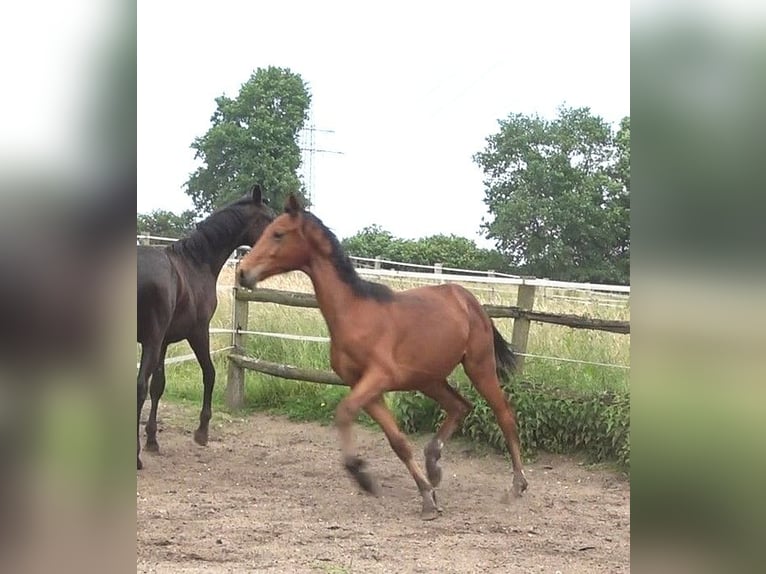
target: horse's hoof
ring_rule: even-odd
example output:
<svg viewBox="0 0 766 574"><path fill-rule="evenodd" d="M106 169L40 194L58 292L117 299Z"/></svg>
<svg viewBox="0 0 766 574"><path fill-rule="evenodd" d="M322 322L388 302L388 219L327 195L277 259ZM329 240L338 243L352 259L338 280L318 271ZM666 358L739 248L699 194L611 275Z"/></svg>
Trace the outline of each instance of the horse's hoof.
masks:
<svg viewBox="0 0 766 574"><path fill-rule="evenodd" d="M194 440L198 445L202 446L206 446L208 442L208 432L197 429L194 433Z"/></svg>
<svg viewBox="0 0 766 574"><path fill-rule="evenodd" d="M137 458L137 470L141 470L143 469L143 465L141 460L139 459L141 458Z"/></svg>
<svg viewBox="0 0 766 574"><path fill-rule="evenodd" d="M151 442L147 441L144 447L144 451L146 452L159 453L159 446L157 442L155 441Z"/></svg>
<svg viewBox="0 0 766 574"><path fill-rule="evenodd" d="M526 479L523 474L517 480L515 476L513 483L513 493L516 498L520 498L523 492L527 490L528 486L528 483Z"/></svg>
<svg viewBox="0 0 766 574"><path fill-rule="evenodd" d="M500 500L501 503L506 505L511 504L513 500L522 498L522 492L521 487L515 485L509 490L505 490ZM512 492L513 496L510 496Z"/></svg>
<svg viewBox="0 0 766 574"><path fill-rule="evenodd" d="M373 496L379 496L380 492L380 487L377 482L374 478L369 472L363 471L359 471L355 476L356 479L361 488L367 493Z"/></svg>
<svg viewBox="0 0 766 574"><path fill-rule="evenodd" d="M431 507L433 508L424 508L421 512L420 516L422 520L427 521L433 520L439 517L442 512L442 508Z"/></svg>
<svg viewBox="0 0 766 574"><path fill-rule="evenodd" d="M345 461L344 465L346 469L357 482L364 491L374 496L379 496L380 488L372 474L365 470L366 463L360 457L350 457Z"/></svg>
<svg viewBox="0 0 766 574"><path fill-rule="evenodd" d="M430 492L424 495L423 506L421 513L421 520L433 520L439 516L442 512L442 508L438 504L436 500L436 490L431 490Z"/></svg>

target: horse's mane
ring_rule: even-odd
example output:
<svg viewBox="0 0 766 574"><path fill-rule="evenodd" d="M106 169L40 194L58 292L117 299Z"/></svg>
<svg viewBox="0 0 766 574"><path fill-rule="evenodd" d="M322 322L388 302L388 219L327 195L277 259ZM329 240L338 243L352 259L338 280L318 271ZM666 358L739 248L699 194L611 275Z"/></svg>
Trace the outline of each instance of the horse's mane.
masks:
<svg viewBox="0 0 766 574"><path fill-rule="evenodd" d="M350 259L335 235L318 217L307 211L303 211L303 216L320 230L331 246L331 261L342 281L349 285L354 293L359 297L370 298L380 301L389 301L393 299L395 293L388 286L363 279L358 275Z"/></svg>
<svg viewBox="0 0 766 574"><path fill-rule="evenodd" d="M170 251L190 258L199 264L210 260L222 249L230 246L243 232L246 215L243 207L253 201L248 197L244 197L216 211L202 221L197 224L196 229L187 236L168 246Z"/></svg>

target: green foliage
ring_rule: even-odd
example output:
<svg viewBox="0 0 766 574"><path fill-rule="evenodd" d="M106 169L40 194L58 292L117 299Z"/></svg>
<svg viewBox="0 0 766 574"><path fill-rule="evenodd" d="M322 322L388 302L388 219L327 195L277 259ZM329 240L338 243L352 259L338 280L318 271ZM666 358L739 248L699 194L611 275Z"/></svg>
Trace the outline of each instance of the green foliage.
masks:
<svg viewBox="0 0 766 574"><path fill-rule="evenodd" d="M436 402L420 393L410 392L401 392L393 395L391 406L403 431L408 433L419 432L433 432L444 419L444 412Z"/></svg>
<svg viewBox="0 0 766 574"><path fill-rule="evenodd" d="M614 461L627 470L630 464L629 430L630 426L629 401L627 393L564 393L545 386L525 383L513 386L510 396L517 415L523 453L528 457L540 450L555 453L584 452L595 462ZM486 444L500 451L506 451L505 440L492 410L471 384L463 380L456 385L460 393L475 406L456 433L479 443ZM435 432L444 418L444 413L435 402L418 393L397 393L391 406L404 432Z"/></svg>
<svg viewBox="0 0 766 574"><path fill-rule="evenodd" d="M623 468L628 468L630 461L629 430L630 426L629 399L627 394L614 395L610 393L574 395L561 394L543 386L517 385L511 395L517 411L522 445L527 453L539 450L558 453L575 452L584 452L594 461L617 461ZM502 435L500 445L496 444L493 436L492 445L502 448ZM467 424L463 427L470 432L471 425ZM482 420L475 422L481 430Z"/></svg>
<svg viewBox="0 0 766 574"><path fill-rule="evenodd" d="M377 225L372 225L363 229L353 236L343 239L341 243L345 250L354 256L372 258L378 256L389 259L390 254L393 250L393 244L402 241L393 236L390 232Z"/></svg>
<svg viewBox="0 0 766 574"><path fill-rule="evenodd" d="M341 244L352 256L372 258L377 257L385 259L423 265L431 265L441 262L444 266L465 269L507 271L507 262L499 252L479 248L474 241L453 234L447 235L441 234L418 239L397 238L379 226L375 225L363 229L355 235L344 239Z"/></svg>
<svg viewBox="0 0 766 574"><path fill-rule="evenodd" d="M348 394L348 389L344 387L336 387L296 381L289 381L256 373L248 374L248 383L246 388L245 403L246 408L252 410L267 410L274 413L285 415L291 420L298 421L317 421L326 424L332 422L337 404Z"/></svg>
<svg viewBox="0 0 766 574"><path fill-rule="evenodd" d="M148 214L137 214L137 231L143 234L147 234L164 237L179 238L186 236L194 229L195 223L195 212L192 210L185 211L179 215L169 211L163 210L155 210Z"/></svg>
<svg viewBox="0 0 766 574"><path fill-rule="evenodd" d="M283 68L258 68L242 86L237 97L232 99L223 95L215 99L216 110L211 118L212 126L203 136L195 138L191 146L195 151L195 157L204 163L186 181L186 192L192 199L199 214L205 214L238 198L255 183L261 183L266 198L275 206L281 206L289 192L302 192L302 185L297 174L301 159L297 138L308 116L311 98L307 85L299 75Z"/></svg>
<svg viewBox="0 0 766 574"><path fill-rule="evenodd" d="M493 219L483 224L489 238L494 239L499 250L507 256L512 264L529 274L563 280L629 283L630 155L630 120L625 117L616 132L602 118L592 115L588 108L562 108L554 120L514 113L499 122L500 130L487 138L487 147L473 158L485 173L485 202Z"/></svg>

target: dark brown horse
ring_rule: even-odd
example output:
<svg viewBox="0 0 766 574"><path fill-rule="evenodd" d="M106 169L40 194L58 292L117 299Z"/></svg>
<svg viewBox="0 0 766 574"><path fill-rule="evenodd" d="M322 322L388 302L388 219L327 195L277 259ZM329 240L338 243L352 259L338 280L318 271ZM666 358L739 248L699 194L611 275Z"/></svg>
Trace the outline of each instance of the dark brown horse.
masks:
<svg viewBox="0 0 766 574"><path fill-rule="evenodd" d="M513 369L514 355L476 298L461 286L449 284L394 292L386 286L361 280L336 238L318 218L302 209L294 196L289 196L285 211L270 224L253 248L240 263L240 283L247 287L276 274L299 269L311 278L321 312L328 325L331 341L331 364L333 369L352 389L338 406L335 418L346 468L365 490L373 492L377 489L374 481L355 452L351 426L362 408L382 427L394 451L407 467L414 479L423 499L422 518L431 519L439 515L434 490L441 481L440 455L443 446L473 406L447 383L447 377L460 362L476 388L491 407L503 432L514 465L513 491L518 497L528 487L523 470L515 415L505 398L497 378L507 376ZM426 476L415 461L409 442L398 426L383 397L387 391L418 390L438 402L446 412L445 421L425 449Z"/></svg>
<svg viewBox="0 0 766 574"><path fill-rule="evenodd" d="M275 216L273 212L262 200L261 189L257 184L247 196L219 210L197 225L196 230L187 237L167 247L138 246L137 340L143 345L137 381L137 405L139 426L143 404L146 398L148 381L151 374L151 409L146 428L146 450L158 451L156 418L158 403L165 389L164 359L169 344L187 339L202 369L204 392L199 426L193 437L200 446L207 444L215 370L210 357L209 338L209 324L217 305L216 285L218 276L225 262L237 247L244 244L252 245ZM137 455L137 468L142 468L142 462ZM140 454L140 438L136 452Z"/></svg>

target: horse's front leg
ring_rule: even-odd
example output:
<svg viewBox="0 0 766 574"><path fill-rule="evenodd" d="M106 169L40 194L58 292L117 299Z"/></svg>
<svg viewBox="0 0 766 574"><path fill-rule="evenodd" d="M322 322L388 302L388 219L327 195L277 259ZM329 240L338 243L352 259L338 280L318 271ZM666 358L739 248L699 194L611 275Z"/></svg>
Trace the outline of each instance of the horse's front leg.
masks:
<svg viewBox="0 0 766 574"><path fill-rule="evenodd" d="M437 518L441 511L436 502L436 495L434 487L416 462L409 441L399 428L393 415L386 405L382 394L364 407L365 411L377 422L384 432L393 450L406 466L415 481L422 498L421 519L430 520Z"/></svg>
<svg viewBox="0 0 766 574"><path fill-rule="evenodd" d="M206 324L202 330L197 334L188 338L189 343L201 367L203 378L203 402L200 414L200 421L198 429L194 432L194 439L196 443L205 446L208 441L209 422L212 416L212 397L215 381L215 369L210 356L208 327Z"/></svg>

